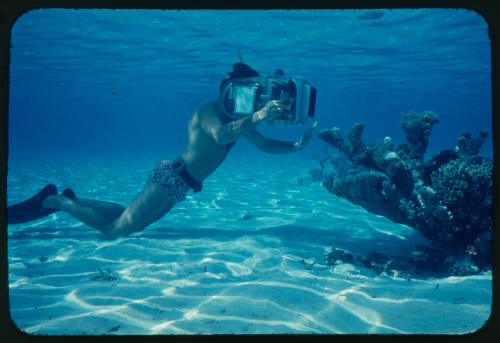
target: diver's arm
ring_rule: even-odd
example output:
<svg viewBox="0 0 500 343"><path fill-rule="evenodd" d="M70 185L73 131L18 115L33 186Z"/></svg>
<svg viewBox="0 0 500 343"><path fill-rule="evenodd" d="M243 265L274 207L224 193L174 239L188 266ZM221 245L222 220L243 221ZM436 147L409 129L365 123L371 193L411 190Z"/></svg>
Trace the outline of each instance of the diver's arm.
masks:
<svg viewBox="0 0 500 343"><path fill-rule="evenodd" d="M312 135L312 131L318 126L316 121L311 127L304 131L299 141L295 142L285 142L272 139L268 138L264 136L259 132L255 129L251 130L245 136L248 140L258 147L261 151L269 153L280 154L295 152L295 151L303 149L309 142Z"/></svg>
<svg viewBox="0 0 500 343"><path fill-rule="evenodd" d="M248 132L253 129L258 125L259 121L254 118L254 116L250 116L239 120L233 121L227 124L218 126L213 129L211 133L217 144L224 145L233 142L243 136Z"/></svg>
<svg viewBox="0 0 500 343"><path fill-rule="evenodd" d="M202 107L199 111L202 118L202 122L201 125L204 130L213 137L217 144L223 145L228 144L238 139L254 129L260 122L267 120L271 120L278 116L282 113L281 103L277 101L271 101L261 110L256 112L251 116L224 124L220 120L213 112L214 111L213 107Z"/></svg>

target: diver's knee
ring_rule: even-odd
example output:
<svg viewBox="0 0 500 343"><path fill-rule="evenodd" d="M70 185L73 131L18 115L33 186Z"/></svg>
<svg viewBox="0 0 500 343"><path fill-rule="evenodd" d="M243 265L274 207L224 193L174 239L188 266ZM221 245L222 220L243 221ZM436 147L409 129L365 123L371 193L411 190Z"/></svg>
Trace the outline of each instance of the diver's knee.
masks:
<svg viewBox="0 0 500 343"><path fill-rule="evenodd" d="M142 231L145 227L145 225L140 225L136 223L132 223L117 219L113 224L110 230L109 231L109 236L112 238L117 239L115 238L125 237L135 232Z"/></svg>

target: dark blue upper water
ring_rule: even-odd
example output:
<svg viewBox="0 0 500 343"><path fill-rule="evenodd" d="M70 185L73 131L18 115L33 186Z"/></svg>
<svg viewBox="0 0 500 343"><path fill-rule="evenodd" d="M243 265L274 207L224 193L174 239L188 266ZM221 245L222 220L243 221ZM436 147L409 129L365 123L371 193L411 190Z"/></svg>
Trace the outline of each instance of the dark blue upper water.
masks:
<svg viewBox="0 0 500 343"><path fill-rule="evenodd" d="M338 125L345 133L355 122L363 121L367 124L364 136L366 142L389 136L397 143L405 137L398 123L405 112L431 110L439 114L442 120L433 130L428 153L455 147L459 133L466 130L476 135L481 128L491 131L491 63L488 24L474 11L448 9L368 10L179 11L143 10L31 10L20 17L12 28L10 76L9 137L11 161L25 156L63 154L119 154L153 152L169 157L182 151L187 139L186 124L198 105L217 98L220 81L238 60L236 46L240 47L244 61L262 74L273 73L277 67L308 79L318 90L316 114L320 129ZM298 128L261 126L262 132L274 139L295 140L301 132ZM258 151L244 141L237 144L238 152L253 153ZM481 155L492 156L492 146L490 138L481 150ZM307 151L321 150L322 143L316 138Z"/></svg>

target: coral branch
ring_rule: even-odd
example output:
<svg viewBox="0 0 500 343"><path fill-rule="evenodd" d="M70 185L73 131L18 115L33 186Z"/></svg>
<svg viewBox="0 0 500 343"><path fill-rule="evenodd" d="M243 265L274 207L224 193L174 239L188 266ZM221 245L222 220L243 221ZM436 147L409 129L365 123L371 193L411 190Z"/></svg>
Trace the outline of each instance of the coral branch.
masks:
<svg viewBox="0 0 500 343"><path fill-rule="evenodd" d="M433 126L438 123L439 123L440 119L438 115L431 111L426 111L422 113L409 112L403 115L403 120L399 123L406 134L406 141L402 142L396 149L399 156L410 165L410 167L414 172L415 178L421 178L423 170L424 157Z"/></svg>
<svg viewBox="0 0 500 343"><path fill-rule="evenodd" d="M462 156L473 156L478 154L479 150L483 143L485 139L489 136L489 132L481 130L478 137L474 138L471 138L471 134L468 132L464 132L460 134L458 141L458 145L456 149L458 153Z"/></svg>

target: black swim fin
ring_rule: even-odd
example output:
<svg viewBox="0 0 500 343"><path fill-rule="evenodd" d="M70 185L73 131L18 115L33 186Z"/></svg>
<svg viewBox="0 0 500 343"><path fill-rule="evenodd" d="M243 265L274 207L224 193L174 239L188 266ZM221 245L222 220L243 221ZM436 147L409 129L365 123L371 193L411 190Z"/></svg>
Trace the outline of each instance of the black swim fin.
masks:
<svg viewBox="0 0 500 343"><path fill-rule="evenodd" d="M7 210L7 224L17 224L40 219L58 211L57 209L42 208L42 203L48 196L57 194L57 189L55 185L49 184L33 197L25 201L8 207ZM75 195L73 191L68 188L61 194L69 198L75 199Z"/></svg>
<svg viewBox="0 0 500 343"><path fill-rule="evenodd" d="M69 188L65 189L62 193L62 195L68 198L72 199L76 199L76 196L74 192Z"/></svg>

